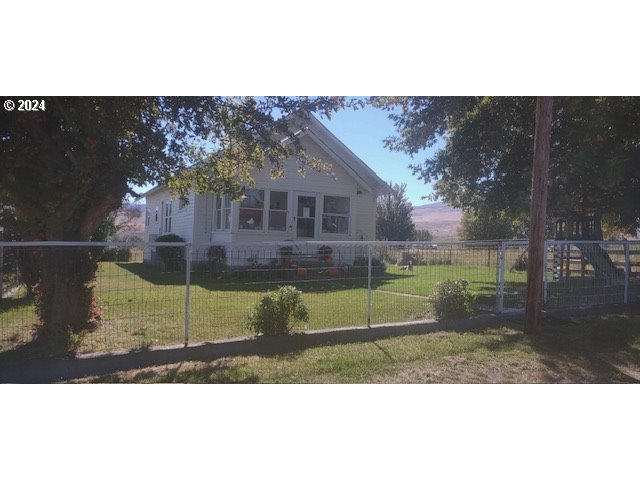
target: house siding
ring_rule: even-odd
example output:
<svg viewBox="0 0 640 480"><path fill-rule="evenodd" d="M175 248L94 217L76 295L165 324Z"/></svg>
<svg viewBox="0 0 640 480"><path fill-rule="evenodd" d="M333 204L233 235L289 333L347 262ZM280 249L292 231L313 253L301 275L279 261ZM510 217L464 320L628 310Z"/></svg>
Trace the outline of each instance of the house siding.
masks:
<svg viewBox="0 0 640 480"><path fill-rule="evenodd" d="M172 198L170 191L166 188L162 188L146 197L146 208L150 215L149 225L145 227L145 241L152 242L159 236L165 234L164 229L164 220L163 203L172 202L171 231L165 233L170 233L178 235L183 238L186 242L192 242L194 238L194 218L199 219L201 218L195 214L196 201L196 197L192 192L188 197L189 203L181 209L179 207L180 201L176 198ZM144 253L144 258L147 262L152 259L152 249L146 249ZM155 220L155 215L156 207L158 210L158 221Z"/></svg>
<svg viewBox="0 0 640 480"><path fill-rule="evenodd" d="M194 245L194 260L205 260L208 247L213 244L227 246L230 264L245 264L252 254L276 258L278 249L265 243L306 240L296 238L293 218L295 210L295 193L315 194L317 199L316 224L316 240L323 241L375 240L376 198L378 192L372 192L365 182L359 180L358 174L350 173L308 135L299 139L308 155L328 163L331 167L331 173L318 171L305 166L303 176L298 172L300 164L292 158L284 163L284 176L280 178L271 178L268 165L263 169L256 169L251 172L257 189L274 190L288 192L287 232L238 230L240 202L232 202L232 227L230 231L213 231L215 195L189 195L189 205L182 210L178 210L178 199L173 200L172 231ZM322 233L323 197L326 195L348 197L350 202L349 215L349 228L347 234ZM159 232L162 225L161 202L170 200L169 189L163 188L147 196L147 207L151 213L151 221L145 236L147 240L153 240L148 235ZM160 210L160 217L157 223L153 219L156 205ZM268 213L264 214L264 225L268 225Z"/></svg>

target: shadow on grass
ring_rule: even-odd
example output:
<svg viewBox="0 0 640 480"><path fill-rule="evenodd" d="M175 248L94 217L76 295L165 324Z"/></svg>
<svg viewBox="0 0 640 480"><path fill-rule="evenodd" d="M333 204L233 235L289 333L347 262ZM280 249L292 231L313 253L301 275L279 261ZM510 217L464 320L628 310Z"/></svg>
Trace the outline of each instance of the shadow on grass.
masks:
<svg viewBox="0 0 640 480"><path fill-rule="evenodd" d="M366 275L355 278L344 277L340 278L334 278L324 275L317 278L312 277L307 279L300 278L295 270L281 271L254 269L256 270L247 270L229 278L212 272L191 272L191 285L195 285L208 290L217 291L263 292L270 289L274 289L281 285L294 285L305 293L336 291L341 290L366 288L368 280ZM118 266L154 285L168 285L181 286L185 284L185 272L164 272L152 265L140 263L117 263ZM372 288L378 288L406 276L388 273L373 276L371 282Z"/></svg>
<svg viewBox="0 0 640 480"><path fill-rule="evenodd" d="M640 378L622 364L635 365L635 370L640 363L640 350L637 346L640 342L640 321L624 315L607 315L603 317L572 321L570 316L547 316L542 323L542 332L536 335L528 335L521 333L500 335L485 341L481 347L497 353L529 348L536 353L541 363L548 368L548 372L540 372L547 383L554 383L560 379L574 383L640 383Z"/></svg>
<svg viewBox="0 0 640 480"><path fill-rule="evenodd" d="M229 358L221 358L203 367L183 370L184 362L180 362L176 367L166 367L152 368L130 375L123 373L117 373L91 379L90 383L120 383L124 382L139 383L186 383L191 384L204 383L209 384L213 383L220 384L248 384L257 383L260 377L245 372Z"/></svg>
<svg viewBox="0 0 640 480"><path fill-rule="evenodd" d="M27 296L16 298L6 298L0 299L0 313L7 312L11 310L23 307L32 305L33 301L31 297Z"/></svg>

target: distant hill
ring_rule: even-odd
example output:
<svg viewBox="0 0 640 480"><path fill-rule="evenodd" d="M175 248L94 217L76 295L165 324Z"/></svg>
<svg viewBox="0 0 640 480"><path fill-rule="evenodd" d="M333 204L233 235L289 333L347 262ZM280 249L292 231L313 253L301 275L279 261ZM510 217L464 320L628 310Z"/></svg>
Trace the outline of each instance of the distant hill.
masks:
<svg viewBox="0 0 640 480"><path fill-rule="evenodd" d="M118 231L115 236L115 240L120 241L130 240L135 237L143 238L145 227L145 218L146 208L145 204L138 204L132 203L127 205L127 208L118 210L115 220L115 224L118 229Z"/></svg>
<svg viewBox="0 0 640 480"><path fill-rule="evenodd" d="M428 229L437 239L457 237L457 232L462 216L462 210L453 208L443 203L434 203L418 206L414 206L412 213L412 219L417 229Z"/></svg>

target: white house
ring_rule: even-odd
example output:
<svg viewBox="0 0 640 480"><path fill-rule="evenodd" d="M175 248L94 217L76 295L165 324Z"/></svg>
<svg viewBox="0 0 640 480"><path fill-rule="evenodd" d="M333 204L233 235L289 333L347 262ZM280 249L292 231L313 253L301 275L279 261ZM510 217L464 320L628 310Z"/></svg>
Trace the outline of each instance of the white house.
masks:
<svg viewBox="0 0 640 480"><path fill-rule="evenodd" d="M192 244L197 256L213 245L224 245L228 252L234 249L252 247L257 249L269 242L291 242L298 243L311 240L334 241L375 240L376 198L386 187L385 182L314 117L310 117L298 137L308 155L322 160L331 166L331 173L307 169L304 177L299 174L296 159L290 159L285 162L285 174L283 178L271 179L267 168L254 170L255 188L246 188L243 201L233 201L227 196L190 194L187 200L173 198L166 186L158 186L145 193L146 203L145 240L153 241L160 235L173 232ZM145 260L151 260L152 252L145 252Z"/></svg>

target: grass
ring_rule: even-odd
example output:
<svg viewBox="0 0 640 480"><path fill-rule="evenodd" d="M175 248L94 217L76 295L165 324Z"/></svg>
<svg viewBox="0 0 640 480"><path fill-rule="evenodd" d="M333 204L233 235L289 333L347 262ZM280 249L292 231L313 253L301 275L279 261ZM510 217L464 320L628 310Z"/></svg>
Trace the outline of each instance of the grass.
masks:
<svg viewBox="0 0 640 480"><path fill-rule="evenodd" d="M190 341L195 342L251 335L245 325L248 314L263 293L282 284L292 284L303 291L303 299L311 311L307 329L319 329L367 325L367 278L348 279L342 278L305 281L296 276L273 281L273 272L256 271L243 278L221 278L210 273L193 272L190 294ZM99 268L94 292L102 311L102 319L97 329L77 338L79 353L143 348L181 343L184 339L185 307L184 272L164 273L154 267L140 263L102 262ZM385 273L373 275L371 324L410 321L428 316L426 297L438 281L463 278L469 282L470 289L476 296L478 309L491 310L495 304L495 285L496 269L492 258L487 258L484 266L467 264L475 257L471 257L456 265L416 265L411 272L390 264ZM0 351L5 353L29 344L37 319L32 302L22 294L0 301ZM523 307L526 272L510 272L505 272L505 307ZM591 290L575 288L579 302L599 288L591 286ZM550 299L554 294L550 286Z"/></svg>
<svg viewBox="0 0 640 480"><path fill-rule="evenodd" d="M84 334L79 340L79 353L139 348L180 343L184 340L185 300L184 272L164 273L149 265L138 263L102 262L99 268L94 292L102 311L102 320L95 331ZM210 273L193 272L190 293L190 341L201 341L251 335L245 325L248 314L264 292L283 284L292 284L303 291L303 299L310 309L310 318L306 328L317 329L367 325L367 278L302 280L298 277L265 282L264 272L255 272L263 277L235 279L218 278ZM373 289L371 323L401 322L421 318L428 314L425 299L437 281L453 278L466 278L481 302L493 304L495 267L451 266L442 265L416 266L413 271L405 271L391 264L385 274L376 274L372 280ZM26 296L0 300L0 348L6 351L29 342L37 317L32 303Z"/></svg>
<svg viewBox="0 0 640 480"><path fill-rule="evenodd" d="M83 378L79 382L190 383L636 383L640 382L640 309L627 313L585 317L558 317L546 319L541 335L524 335L515 324L466 332L445 332L397 337L370 342L318 347L281 355L224 358L209 362L191 362L117 373L112 375Z"/></svg>

